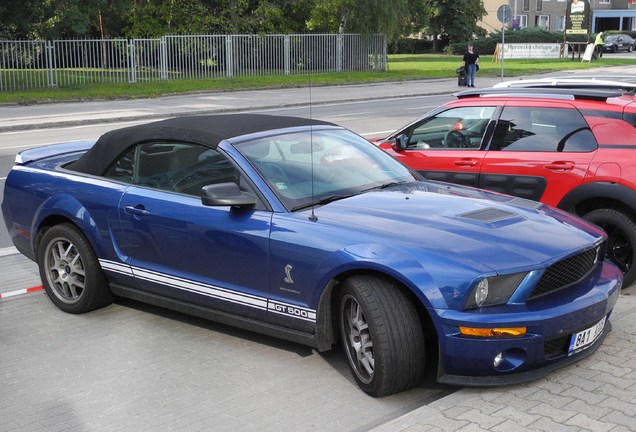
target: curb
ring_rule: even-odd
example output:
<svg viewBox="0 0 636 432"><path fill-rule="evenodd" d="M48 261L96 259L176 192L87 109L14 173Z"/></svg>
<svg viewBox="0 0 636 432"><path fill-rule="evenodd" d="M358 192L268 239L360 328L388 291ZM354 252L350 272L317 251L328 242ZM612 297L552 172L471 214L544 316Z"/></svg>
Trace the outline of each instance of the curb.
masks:
<svg viewBox="0 0 636 432"><path fill-rule="evenodd" d="M34 292L36 292L44 290L44 286L36 286L34 287L11 291L3 293L0 293L0 300L2 300L10 297L14 297Z"/></svg>

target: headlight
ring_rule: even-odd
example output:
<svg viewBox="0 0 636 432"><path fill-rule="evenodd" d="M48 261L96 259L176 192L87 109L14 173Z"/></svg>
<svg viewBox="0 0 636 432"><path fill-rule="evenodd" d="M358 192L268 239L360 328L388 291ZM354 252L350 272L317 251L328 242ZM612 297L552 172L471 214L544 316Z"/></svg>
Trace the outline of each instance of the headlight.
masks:
<svg viewBox="0 0 636 432"><path fill-rule="evenodd" d="M471 309L501 304L505 304L523 281L527 274L526 272L507 275L501 275L486 277L476 281L466 302L464 309Z"/></svg>

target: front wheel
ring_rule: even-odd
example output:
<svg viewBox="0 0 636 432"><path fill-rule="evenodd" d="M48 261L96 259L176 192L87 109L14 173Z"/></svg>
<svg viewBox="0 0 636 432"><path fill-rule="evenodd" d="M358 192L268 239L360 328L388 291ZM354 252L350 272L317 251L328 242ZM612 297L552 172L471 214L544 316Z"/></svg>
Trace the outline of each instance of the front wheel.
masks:
<svg viewBox="0 0 636 432"><path fill-rule="evenodd" d="M85 237L73 226L69 224L60 224L49 229L43 236L38 249L37 259L40 275L47 295L58 308L66 312L75 314L87 312L107 305L112 302L112 296L103 273L94 252Z"/></svg>
<svg viewBox="0 0 636 432"><path fill-rule="evenodd" d="M606 257L618 266L623 273L623 288L631 285L636 279L636 271L634 251L634 247L636 244L636 225L630 217L619 211L611 209L599 209L590 212L584 215L585 219L599 226L605 230L608 236L607 250Z"/></svg>
<svg viewBox="0 0 636 432"><path fill-rule="evenodd" d="M404 391L416 385L423 379L425 364L425 343L422 327L415 307L393 282L386 279L372 276L354 276L345 281L339 295L339 317L342 343L351 369L356 381L362 390L373 397L380 397Z"/></svg>

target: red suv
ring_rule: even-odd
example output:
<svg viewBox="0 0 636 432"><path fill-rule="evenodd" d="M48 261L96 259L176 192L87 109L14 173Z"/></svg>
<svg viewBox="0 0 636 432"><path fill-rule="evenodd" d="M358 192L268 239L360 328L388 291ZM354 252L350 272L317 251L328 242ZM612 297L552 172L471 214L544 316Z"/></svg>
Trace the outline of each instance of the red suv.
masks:
<svg viewBox="0 0 636 432"><path fill-rule="evenodd" d="M636 243L636 96L623 88L563 88L556 86L526 88L520 87L469 90L456 94L457 100L447 103L385 138L374 141L382 148L427 178L483 188L542 202L574 213L604 228L609 236L608 257L620 267L624 275L624 286L630 285L636 278L634 250Z"/></svg>

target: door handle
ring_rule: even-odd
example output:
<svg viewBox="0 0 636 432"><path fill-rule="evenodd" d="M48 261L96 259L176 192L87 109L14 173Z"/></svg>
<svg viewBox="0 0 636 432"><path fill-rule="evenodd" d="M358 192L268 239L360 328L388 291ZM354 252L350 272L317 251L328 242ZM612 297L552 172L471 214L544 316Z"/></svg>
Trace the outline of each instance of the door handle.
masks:
<svg viewBox="0 0 636 432"><path fill-rule="evenodd" d="M575 166L574 162L568 161L555 161L544 165L545 168L552 171L571 171L574 167Z"/></svg>
<svg viewBox="0 0 636 432"><path fill-rule="evenodd" d="M454 161L455 166L466 167L473 167L477 165L478 161L474 159L470 158L464 158L466 159L462 159Z"/></svg>
<svg viewBox="0 0 636 432"><path fill-rule="evenodd" d="M142 206L125 206L124 211L128 214L135 216L149 216L150 214L151 213Z"/></svg>

